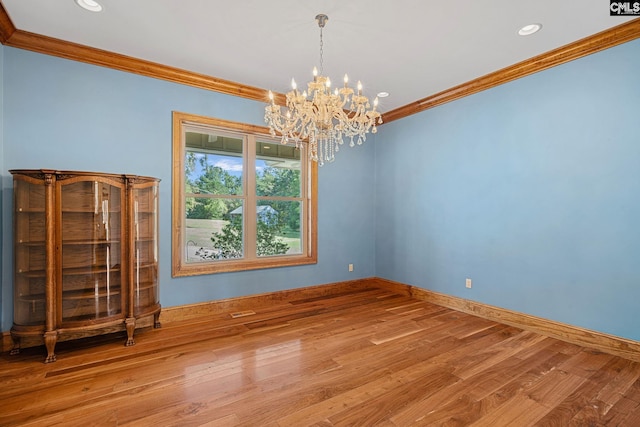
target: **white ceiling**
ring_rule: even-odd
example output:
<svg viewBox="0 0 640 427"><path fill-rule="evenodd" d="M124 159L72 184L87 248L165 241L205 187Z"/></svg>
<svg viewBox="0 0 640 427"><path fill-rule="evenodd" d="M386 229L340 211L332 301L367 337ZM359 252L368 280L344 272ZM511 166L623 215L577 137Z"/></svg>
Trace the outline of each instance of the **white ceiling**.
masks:
<svg viewBox="0 0 640 427"><path fill-rule="evenodd" d="M369 97L383 90L391 94L381 101L380 112L388 111L628 21L634 17L611 17L606 0L469 0L447 1L423 0L234 0L98 0L105 7L102 13L88 12L77 6L73 0L1 0L16 29L43 35L278 92L287 92L293 76L301 87L310 79L313 66L319 64L319 29L314 18L319 12L330 17L324 31L324 74L339 84L345 71L353 82L361 80ZM544 26L539 33L527 37L517 36L517 30L528 23L540 23Z"/></svg>

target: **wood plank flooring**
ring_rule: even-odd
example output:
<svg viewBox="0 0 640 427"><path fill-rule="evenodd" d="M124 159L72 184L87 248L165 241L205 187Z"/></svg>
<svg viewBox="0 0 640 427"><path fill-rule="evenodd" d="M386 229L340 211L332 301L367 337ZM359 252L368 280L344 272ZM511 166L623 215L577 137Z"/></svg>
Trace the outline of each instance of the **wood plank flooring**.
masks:
<svg viewBox="0 0 640 427"><path fill-rule="evenodd" d="M161 329L136 333L136 346L125 348L123 335L94 338L86 341L60 343L57 348L58 362L45 365L43 348L27 349L17 356L0 356L0 426L259 426L263 427L312 426L640 426L640 363L592 350L375 288L369 288L327 296L284 302L235 318L228 313L197 321L168 323Z"/></svg>

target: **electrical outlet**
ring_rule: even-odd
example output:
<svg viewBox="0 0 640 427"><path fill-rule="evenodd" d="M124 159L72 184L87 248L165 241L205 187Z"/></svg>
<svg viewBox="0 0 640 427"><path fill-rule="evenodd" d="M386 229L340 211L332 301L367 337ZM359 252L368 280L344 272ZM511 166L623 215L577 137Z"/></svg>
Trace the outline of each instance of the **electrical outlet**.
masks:
<svg viewBox="0 0 640 427"><path fill-rule="evenodd" d="M472 280L469 278L467 278L466 281L466 288L472 288Z"/></svg>
<svg viewBox="0 0 640 427"><path fill-rule="evenodd" d="M354 269L353 264L349 264L348 266L348 270L349 272L353 272Z"/></svg>

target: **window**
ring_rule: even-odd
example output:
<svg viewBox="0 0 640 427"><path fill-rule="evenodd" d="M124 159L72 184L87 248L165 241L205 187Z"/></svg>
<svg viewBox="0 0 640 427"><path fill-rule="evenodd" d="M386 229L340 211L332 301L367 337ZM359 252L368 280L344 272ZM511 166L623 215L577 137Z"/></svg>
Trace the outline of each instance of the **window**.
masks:
<svg viewBox="0 0 640 427"><path fill-rule="evenodd" d="M183 276L316 263L317 163L308 161L306 149L284 144L270 136L268 128L175 112L173 116L172 276Z"/></svg>

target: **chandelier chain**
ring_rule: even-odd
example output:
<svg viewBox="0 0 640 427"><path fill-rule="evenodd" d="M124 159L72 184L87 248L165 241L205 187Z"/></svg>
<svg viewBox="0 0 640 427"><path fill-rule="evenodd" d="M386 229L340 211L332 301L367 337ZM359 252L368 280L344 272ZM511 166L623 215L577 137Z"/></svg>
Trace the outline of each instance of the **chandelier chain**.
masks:
<svg viewBox="0 0 640 427"><path fill-rule="evenodd" d="M320 57L320 75L323 75L323 28L321 25L320 30L320 51L319 49Z"/></svg>

